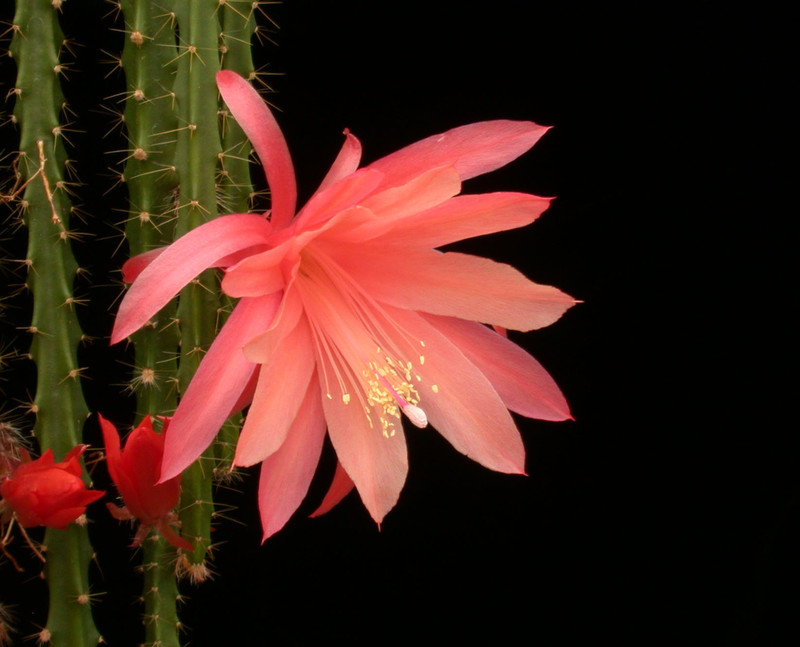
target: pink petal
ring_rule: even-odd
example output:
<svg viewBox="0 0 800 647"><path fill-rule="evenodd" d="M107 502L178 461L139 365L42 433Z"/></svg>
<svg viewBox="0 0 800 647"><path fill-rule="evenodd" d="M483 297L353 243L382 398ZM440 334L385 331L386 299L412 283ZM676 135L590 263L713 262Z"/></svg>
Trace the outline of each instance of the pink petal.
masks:
<svg viewBox="0 0 800 647"><path fill-rule="evenodd" d="M164 251L168 248L166 246L156 248L146 252L141 253L128 259L122 266L122 278L125 283L132 283L147 266Z"/></svg>
<svg viewBox="0 0 800 647"><path fill-rule="evenodd" d="M306 320L302 318L294 328L283 335L269 364L262 366L254 398L243 427L236 449L234 465L249 466L264 460L282 446L297 415L315 367L315 360L311 336Z"/></svg>
<svg viewBox="0 0 800 647"><path fill-rule="evenodd" d="M103 437L105 449L108 470L111 477L114 482L118 482L118 468L121 457L121 443L118 431L113 424L98 413L98 419Z"/></svg>
<svg viewBox="0 0 800 647"><path fill-rule="evenodd" d="M365 506L374 520L379 524L396 503L405 481L408 468L406 445L402 429L398 429L395 435L389 438L383 436L378 421L382 412L373 409L372 417L375 421L374 426L370 426L363 407L357 397L347 404L343 402L341 393L337 392L330 398L322 395L322 402L331 440L340 462L354 483ZM325 373L334 376L335 372L324 356L317 359L325 364ZM347 386L349 393L358 393L360 386ZM325 389L324 383L320 382L321 390Z"/></svg>
<svg viewBox="0 0 800 647"><path fill-rule="evenodd" d="M294 329L304 312L302 299L298 296L298 290L290 286L284 294L278 311L266 331L252 338L243 348L244 356L251 362L264 365L271 363L276 352L278 351L284 337L289 332Z"/></svg>
<svg viewBox="0 0 800 647"><path fill-rule="evenodd" d="M459 349L416 313L387 308L387 312L410 337L425 344L410 350L424 356L424 361L415 362L414 370L420 374L422 381L416 385L420 396L419 406L425 411L431 425L459 451L490 469L507 473L524 473L525 450L518 431L506 407L486 377L461 353Z"/></svg>
<svg viewBox="0 0 800 647"><path fill-rule="evenodd" d="M326 424L320 403L320 392L316 380L312 380L285 441L280 448L262 463L259 487L259 504L264 540L282 528L300 504L305 496L317 466L324 441Z"/></svg>
<svg viewBox="0 0 800 647"><path fill-rule="evenodd" d="M521 193L494 193L488 194L456 196L439 205L425 211L391 219L381 218L372 225L364 239L376 237L390 231L389 235L393 244L406 244L434 248L461 240L524 226L533 222L549 207L550 199Z"/></svg>
<svg viewBox="0 0 800 647"><path fill-rule="evenodd" d="M246 384L242 392L234 404L229 413L228 417L230 417L241 411L252 402L256 387L260 371L260 367L255 364L251 364L250 371L250 375Z"/></svg>
<svg viewBox="0 0 800 647"><path fill-rule="evenodd" d="M328 222L333 216L342 211L357 204L373 192L381 183L384 178L383 174L373 169L362 169L345 177L315 194L303 208L298 215L295 223L299 231L307 231Z"/></svg>
<svg viewBox="0 0 800 647"><path fill-rule="evenodd" d="M245 359L242 348L247 341L269 325L280 303L280 295L271 295L266 297L241 300L238 304L204 357L179 404L165 439L164 458L162 463L161 482L178 475L196 459L211 442L228 416L250 379L254 365Z"/></svg>
<svg viewBox="0 0 800 647"><path fill-rule="evenodd" d="M398 246L387 244L346 248L339 244L337 250L330 249L342 266L364 290L376 299L397 307L470 320L526 331L552 324L576 301L556 288L533 283L511 266L481 257L452 252L445 253L409 245ZM398 271L398 263L402 263L402 271ZM394 258L396 263L385 262Z"/></svg>
<svg viewBox="0 0 800 647"><path fill-rule="evenodd" d="M460 192L461 188L461 183L458 175L453 167L440 167L425 172L402 185L390 188L370 196L362 202L361 206L371 210L381 219L404 218L439 205Z"/></svg>
<svg viewBox="0 0 800 647"><path fill-rule="evenodd" d="M532 147L549 129L531 122L498 120L475 123L453 129L441 134L429 137L378 160L369 166L386 174L382 187L397 186L405 183L429 169L441 166L454 166L461 179L465 180L496 169L512 161Z"/></svg>
<svg viewBox="0 0 800 647"><path fill-rule="evenodd" d="M268 295L281 290L285 287L285 279L280 265L291 249L291 240L271 249L249 256L227 270L221 284L222 290L228 295L236 298Z"/></svg>
<svg viewBox="0 0 800 647"><path fill-rule="evenodd" d="M144 269L124 296L117 315L111 338L111 344L121 341L143 325L178 293L180 289L204 270L215 265L218 260L244 248L268 242L272 228L263 217L252 214L235 214L214 219L192 230L168 247Z"/></svg>
<svg viewBox="0 0 800 647"><path fill-rule="evenodd" d="M271 221L276 228L282 228L288 225L295 213L297 193L295 176L291 157L284 137L274 117L263 100L252 86L245 79L233 72L224 70L217 73L216 80L221 95L236 120L250 141L264 166L272 198Z"/></svg>
<svg viewBox="0 0 800 647"><path fill-rule="evenodd" d="M177 534L170 526L167 519L164 518L159 521L157 528L159 532L164 538L168 542L175 547L191 552L194 550L193 544L186 539Z"/></svg>
<svg viewBox="0 0 800 647"><path fill-rule="evenodd" d="M458 319L423 315L425 319L460 349L469 360L487 377L502 399L506 407L522 415L532 418L557 421L572 418L566 400L554 380L536 359L508 339L483 325Z"/></svg>
<svg viewBox="0 0 800 647"><path fill-rule="evenodd" d="M330 488L318 508L308 516L313 518L320 516L328 512L339 503L356 487L342 466L338 461Z"/></svg>
<svg viewBox="0 0 800 647"><path fill-rule="evenodd" d="M317 190L317 193L356 171L360 162L362 151L362 147L360 141L350 133L349 129L344 129L345 141L336 159Z"/></svg>

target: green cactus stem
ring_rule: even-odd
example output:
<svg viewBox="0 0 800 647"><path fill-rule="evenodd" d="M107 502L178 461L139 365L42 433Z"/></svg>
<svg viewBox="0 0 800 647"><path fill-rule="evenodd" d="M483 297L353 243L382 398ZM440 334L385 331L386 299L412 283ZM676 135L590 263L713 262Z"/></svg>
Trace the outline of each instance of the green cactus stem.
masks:
<svg viewBox="0 0 800 647"><path fill-rule="evenodd" d="M157 12L149 0L123 0L119 3L124 15L126 38L121 60L126 80L124 123L127 127L129 144L123 174L129 194L129 210L125 233L131 256L168 244L173 241L175 199L177 187L177 174L173 165L176 119L173 109L172 78L175 71L175 41L169 13L170 2L160 3ZM138 418L147 414L164 415L173 412L177 402L177 364L178 330L174 324L176 305L171 303L131 338L135 347L134 376L130 386L137 396Z"/></svg>
<svg viewBox="0 0 800 647"><path fill-rule="evenodd" d="M250 178L250 145L242 130L231 117L224 104L220 109L220 119L224 154L220 157L220 206L225 213L244 213L250 211L250 200L253 190ZM257 78L252 57L251 41L258 29L256 12L260 4L244 0L223 0L220 4L220 20L221 26L220 39L221 67L236 72L245 78L253 80Z"/></svg>
<svg viewBox="0 0 800 647"><path fill-rule="evenodd" d="M175 7L179 33L178 52L178 70L174 89L178 124L175 163L180 179L176 235L179 236L217 216L216 180L218 160L221 152L217 115L218 109L215 75L219 68L219 28L217 0L176 0ZM220 308L218 280L214 271L205 272L182 291L179 297L178 316L181 338L179 377L180 390L184 391L217 331ZM181 519L182 532L195 546L194 554L186 554L182 566L194 581L205 579L207 572L205 560L210 544L210 527L213 510L211 476L213 469L213 450L208 450L201 459L185 471L182 476Z"/></svg>
<svg viewBox="0 0 800 647"><path fill-rule="evenodd" d="M237 123L232 119L226 106L222 104L219 109L221 138L223 150L219 162L217 195L220 211L224 213L245 213L251 211L254 191L250 176L250 143ZM223 69L233 70L246 78L253 79L257 77L253 63L251 42L258 29L257 12L261 10L261 3L244 0L221 0L219 10L220 32L219 36L220 50L220 64ZM231 470L240 426L240 420L229 420L223 426L213 446L214 455L216 460L214 472L216 480L229 480L233 474ZM223 312L224 317L231 310L232 304L224 301Z"/></svg>
<svg viewBox="0 0 800 647"><path fill-rule="evenodd" d="M170 1L161 2L157 11L149 0L122 0L119 4L124 18L126 38L121 60L126 82L124 121L127 127L129 147L123 173L129 193L129 210L125 233L132 256L173 242L177 174L173 164L177 118L174 112L172 87L176 53ZM173 301L132 337L135 351L134 375L130 387L136 393L139 415L165 415L174 411L177 403L177 364L178 330L175 324L176 305ZM177 550L155 533L144 542L142 562L145 646L179 647L178 588L176 574Z"/></svg>
<svg viewBox="0 0 800 647"><path fill-rule="evenodd" d="M34 433L43 451L52 448L57 461L82 440L82 428L88 412L81 390L81 368L77 362L77 350L81 335L75 311L81 302L73 295L73 283L78 267L71 251L70 206L67 181L64 174L66 156L62 140L66 126L60 121L64 100L60 86L60 76L64 71L58 55L64 39L59 26L57 12L60 3L49 0L29 0L17 3L11 52L17 63L15 118L20 127L20 149L15 163L21 187L25 187L20 201L28 236L26 286L33 295L33 312L29 331L32 337L30 355L37 367L36 395L29 408L36 416ZM39 635L40 641L59 646L81 647L97 644L99 637L91 616L88 568L92 553L85 526L73 524L66 530L48 529L45 535L46 559L45 572L50 591L50 606L46 624Z"/></svg>
<svg viewBox="0 0 800 647"><path fill-rule="evenodd" d="M145 541L142 568L144 581L142 596L145 608L144 620L145 628L145 647L180 647L179 635L181 627L177 608L180 595L175 571L178 558L177 549L172 546L158 534L153 534Z"/></svg>

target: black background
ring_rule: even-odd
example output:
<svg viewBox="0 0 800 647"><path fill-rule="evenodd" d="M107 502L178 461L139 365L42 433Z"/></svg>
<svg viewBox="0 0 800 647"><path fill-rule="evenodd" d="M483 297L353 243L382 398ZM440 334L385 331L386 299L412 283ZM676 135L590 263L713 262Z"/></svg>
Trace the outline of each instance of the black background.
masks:
<svg viewBox="0 0 800 647"><path fill-rule="evenodd" d="M368 162L427 135L469 122L497 118L527 119L555 126L533 150L505 168L466 183L465 192L512 190L558 196L551 209L533 226L458 247L511 263L538 282L553 284L583 301L549 329L512 337L549 368L570 401L576 421L556 424L518 419L528 452L528 478L491 473L456 453L432 430L408 430L410 470L403 496L379 532L354 494L322 519L306 519L325 491L334 466L329 450L308 499L284 530L261 546L252 477L221 498L238 507L219 526L214 580L196 589L189 587L183 617L191 644L294 645L420 641L573 645L612 639L616 644L795 645L798 518L796 451L791 428L779 415L790 392L771 360L786 356L779 334L789 306L769 293L789 264L780 242L787 214L770 202L788 175L775 150L782 148L783 17L710 2L667 4L496 2L472 6L450 1L389 3L289 1L267 8L279 27L256 53L270 73L271 96L293 155L302 197L310 195L337 152L345 126L361 139ZM115 647L138 643L134 579L125 534L97 510L93 533L107 559L96 588L107 592L97 610L98 625ZM64 28L89 45L77 52L73 101L88 107L100 105L108 87L106 53L122 45L102 2L65 3ZM88 142L105 127L100 109L84 125L85 147L73 153L94 183L83 196L101 242L82 260L111 279L124 258L112 235L114 195L101 158ZM93 410L130 408L115 386L121 352L100 347L85 352L93 372L85 390ZM107 337L116 287L92 288L96 305L82 317L87 332ZM13 79L13 64L3 59L3 82ZM3 585L23 587L5 568ZM19 242L2 242L12 255Z"/></svg>

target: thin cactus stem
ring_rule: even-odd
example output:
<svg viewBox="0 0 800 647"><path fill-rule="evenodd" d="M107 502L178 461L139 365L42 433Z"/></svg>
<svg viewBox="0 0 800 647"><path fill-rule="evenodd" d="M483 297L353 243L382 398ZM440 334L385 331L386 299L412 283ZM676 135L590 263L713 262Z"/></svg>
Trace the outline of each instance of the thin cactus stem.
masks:
<svg viewBox="0 0 800 647"><path fill-rule="evenodd" d="M144 617L146 638L145 647L180 647L179 635L181 626L178 616L178 603L180 596L175 572L178 558L177 549L172 546L159 535L154 534L145 541L142 566L144 583L142 597L144 601L145 611Z"/></svg>
<svg viewBox="0 0 800 647"><path fill-rule="evenodd" d="M220 211L227 213L245 213L252 210L253 187L250 176L250 163L251 145L239 126L231 116L226 106L222 104L219 109L220 130L223 150L220 156L217 193ZM247 0L221 0L219 8L220 32L220 63L222 68L234 71L248 79L256 79L252 55L251 41L258 28L257 13L261 4ZM224 480L230 477L240 425L237 420L229 420L223 426L213 446L216 460L214 472L218 479ZM226 316L231 309L231 303L227 303L221 312Z"/></svg>
<svg viewBox="0 0 800 647"><path fill-rule="evenodd" d="M217 165L221 151L217 115L218 107L215 75L219 68L219 25L217 0L176 0L175 7L179 33L177 61L178 70L174 89L178 116L177 145L175 162L180 178L176 235L180 235L217 216L216 182ZM218 281L214 271L206 271L182 291L179 298L178 319L180 324L181 346L179 381L181 392L185 389L215 335L220 306ZM181 518L182 533L196 546L193 554L186 554L182 565L191 579L203 580L208 572L204 561L210 545L210 527L213 510L211 479L213 450L209 450L201 459L185 471L182 477Z"/></svg>
<svg viewBox="0 0 800 647"><path fill-rule="evenodd" d="M231 117L224 104L220 109L220 122L222 137L223 153L220 159L220 182L219 193L222 210L228 213L242 213L250 211L250 199L253 189L250 177L250 145L242 130ZM256 12L259 4L248 1L224 0L220 5L221 31L220 35L221 67L236 72L245 78L252 79L256 78L252 55L251 40L257 29Z"/></svg>
<svg viewBox="0 0 800 647"><path fill-rule="evenodd" d="M22 195L21 204L28 233L27 274L26 285L33 295L33 312L29 331L32 336L30 355L37 365L36 395L30 408L36 415L34 433L43 450L52 449L57 460L82 441L82 428L88 412L81 390L82 369L77 362L77 350L81 335L75 311L81 302L73 295L73 282L78 268L71 251L70 206L64 169L66 155L62 140L63 123L59 119L64 103L59 77L63 70L58 58L63 39L58 20L56 3L49 0L29 0L17 3L11 52L18 65L15 116L20 128L20 148L16 161ZM45 572L50 592L50 606L46 624L39 635L39 641L78 647L97 644L99 637L91 616L88 568L92 553L85 525L72 524L67 530L48 529L45 535L46 559Z"/></svg>
<svg viewBox="0 0 800 647"><path fill-rule="evenodd" d="M152 3L147 0L122 0L120 4L123 12L126 38L122 56L122 67L125 72L126 84L124 121L127 127L129 146L124 172L129 193L129 207L125 233L132 256L171 243L174 231L174 200L177 187L177 176L173 163L176 118L173 110L172 77L175 70L175 41L170 19L170 2L159 3L159 11L154 11ZM131 338L135 347L134 375L130 388L136 393L138 414L164 415L173 411L177 403L177 362L178 332L174 322L176 305L171 303Z"/></svg>
<svg viewBox="0 0 800 647"><path fill-rule="evenodd" d="M177 53L171 15L171 2L162 2L156 12L150 0L121 0L126 38L121 60L126 80L124 121L127 127L129 146L124 172L129 193L129 211L125 231L131 256L171 243L174 230L174 201L177 189L177 174L173 165L177 121L173 108L172 77L176 69L175 57ZM140 414L164 415L173 411L177 403L177 367L178 329L174 324L177 305L173 302L166 307L144 328L132 336L135 352L134 376L130 385L137 397L137 408ZM143 545L143 593L146 646L179 647L178 588L176 574L177 550L155 533Z"/></svg>

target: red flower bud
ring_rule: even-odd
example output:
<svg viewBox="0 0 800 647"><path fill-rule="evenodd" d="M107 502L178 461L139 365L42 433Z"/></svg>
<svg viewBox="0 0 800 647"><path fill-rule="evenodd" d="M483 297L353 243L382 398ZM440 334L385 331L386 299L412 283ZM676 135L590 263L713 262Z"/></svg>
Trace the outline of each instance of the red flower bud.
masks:
<svg viewBox="0 0 800 647"><path fill-rule="evenodd" d="M98 414L105 445L108 470L125 504L121 510L112 504L107 505L113 517L120 519L136 518L141 524L133 543L139 545L151 527L157 528L164 538L173 545L190 551L194 549L192 544L178 535L169 525L175 522L175 515L170 512L178 503L180 492L180 475L159 484L160 468L164 446L164 435L155 432L149 414L128 436L124 451L121 447L119 433L113 424ZM164 434L167 430L169 419L164 418Z"/></svg>
<svg viewBox="0 0 800 647"><path fill-rule="evenodd" d="M79 458L86 448L85 444L73 448L60 463L55 463L52 450L48 449L40 458L32 461L26 450L20 449L22 461L7 478L0 483L0 494L7 510L11 510L22 527L28 528L40 525L62 529L86 512L86 506L104 495L104 491L88 490L81 477L82 472Z"/></svg>

